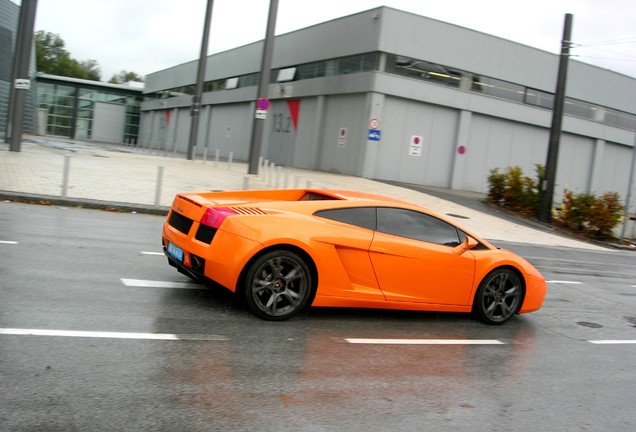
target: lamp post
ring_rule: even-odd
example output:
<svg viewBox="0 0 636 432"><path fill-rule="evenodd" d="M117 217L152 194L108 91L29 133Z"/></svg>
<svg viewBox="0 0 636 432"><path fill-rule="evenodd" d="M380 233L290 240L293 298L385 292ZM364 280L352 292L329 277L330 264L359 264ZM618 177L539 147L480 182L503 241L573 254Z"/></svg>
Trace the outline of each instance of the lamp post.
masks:
<svg viewBox="0 0 636 432"><path fill-rule="evenodd" d="M208 0L207 5L200 54L198 64L197 80L195 86L195 93L193 97L191 112L191 123L188 147L187 160L194 160L194 152L196 145L198 133L199 118L201 106L201 100L205 75L207 56L208 43L213 6L213 0Z"/></svg>
<svg viewBox="0 0 636 432"><path fill-rule="evenodd" d="M631 203L632 190L634 177L634 172L636 168L636 127L633 147L632 152L632 158L629 178L628 182L626 199L625 204L624 213L623 224L621 232L621 238L625 238L627 225L629 218L629 210Z"/></svg>
<svg viewBox="0 0 636 432"><path fill-rule="evenodd" d="M262 56L260 76L258 88L258 100L264 101L268 97L268 92L273 51L274 36L277 14L278 4L278 0L270 0L270 4L266 34ZM249 157L248 174L258 174L258 165L261 149L266 116L254 116Z"/></svg>
<svg viewBox="0 0 636 432"><path fill-rule="evenodd" d="M545 170L545 178L541 186L541 196L539 212L539 221L550 224L552 216L552 208L556 177L563 113L569 53L571 42L571 34L573 14L566 14L563 35L555 96L550 135L549 145Z"/></svg>
<svg viewBox="0 0 636 432"><path fill-rule="evenodd" d="M37 0L23 0L20 9L18 32L14 55L10 95L10 99L6 139L9 143L11 152L20 152L27 92L31 87L29 71L33 40L33 33L37 4Z"/></svg>

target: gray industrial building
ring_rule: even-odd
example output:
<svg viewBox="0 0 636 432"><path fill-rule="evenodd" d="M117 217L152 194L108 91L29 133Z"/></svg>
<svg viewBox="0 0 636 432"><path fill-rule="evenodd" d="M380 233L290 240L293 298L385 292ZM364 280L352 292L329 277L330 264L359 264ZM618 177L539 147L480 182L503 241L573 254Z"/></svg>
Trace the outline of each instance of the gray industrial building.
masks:
<svg viewBox="0 0 636 432"><path fill-rule="evenodd" d="M196 154L231 154L235 160L248 160L253 121L266 121L262 157L278 165L485 193L490 169L519 165L527 175L534 175L536 164L545 164L559 56L487 34L387 7L379 7L275 37L267 120L255 120L257 88L263 40L208 57ZM577 193L614 191L626 197L636 130L636 78L570 60L555 202L565 187ZM140 145L170 152L187 152L197 61L193 61L147 75L141 114Z"/></svg>

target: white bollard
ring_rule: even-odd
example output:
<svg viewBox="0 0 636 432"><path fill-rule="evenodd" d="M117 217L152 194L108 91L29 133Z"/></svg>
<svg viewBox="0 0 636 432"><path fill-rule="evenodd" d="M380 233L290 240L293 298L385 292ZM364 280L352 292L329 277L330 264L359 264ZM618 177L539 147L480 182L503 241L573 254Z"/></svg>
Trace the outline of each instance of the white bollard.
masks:
<svg viewBox="0 0 636 432"><path fill-rule="evenodd" d="M64 168L63 172L62 193L62 197L65 198L68 196L68 191L70 172L70 165L71 155L69 154L65 154L64 157Z"/></svg>
<svg viewBox="0 0 636 432"><path fill-rule="evenodd" d="M279 189L279 182L282 172L282 166L278 166L276 167L275 184L275 189Z"/></svg>
<svg viewBox="0 0 636 432"><path fill-rule="evenodd" d="M162 189L162 185L164 170L164 166L160 166L158 167L157 178L155 196L154 204L157 206L160 205L161 193Z"/></svg>
<svg viewBox="0 0 636 432"><path fill-rule="evenodd" d="M275 167L275 163L271 163L269 167L268 178L268 186L271 188L274 175Z"/></svg>

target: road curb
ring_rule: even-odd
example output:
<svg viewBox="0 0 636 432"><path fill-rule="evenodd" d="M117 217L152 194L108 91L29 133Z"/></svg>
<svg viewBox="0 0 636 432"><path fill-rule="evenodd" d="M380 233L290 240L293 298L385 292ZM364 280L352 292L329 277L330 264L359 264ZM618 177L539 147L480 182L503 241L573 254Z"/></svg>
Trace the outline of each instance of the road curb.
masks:
<svg viewBox="0 0 636 432"><path fill-rule="evenodd" d="M164 216L168 215L169 207L117 202L103 201L93 199L77 198L67 198L56 196L23 193L4 191L0 191L0 199L7 201L43 205L52 205L92 209L96 209L106 211L151 214Z"/></svg>

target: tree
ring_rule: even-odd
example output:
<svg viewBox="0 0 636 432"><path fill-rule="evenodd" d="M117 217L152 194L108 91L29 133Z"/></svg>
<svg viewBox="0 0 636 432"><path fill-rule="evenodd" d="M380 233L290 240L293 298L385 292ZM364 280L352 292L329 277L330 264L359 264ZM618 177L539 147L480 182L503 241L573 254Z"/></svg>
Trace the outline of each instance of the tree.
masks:
<svg viewBox="0 0 636 432"><path fill-rule="evenodd" d="M79 61L71 57L69 52L65 48L65 43L59 35L43 31L37 31L35 34L36 52L36 65L39 72L61 76L99 81L101 78L101 71L96 60L91 60Z"/></svg>
<svg viewBox="0 0 636 432"><path fill-rule="evenodd" d="M85 73L87 75L85 79L99 81L101 80L101 70L97 61L90 59L80 62L80 66Z"/></svg>
<svg viewBox="0 0 636 432"><path fill-rule="evenodd" d="M108 82L115 84L122 84L131 81L144 82L144 78L138 74L134 72L123 70L117 74L114 74Z"/></svg>

